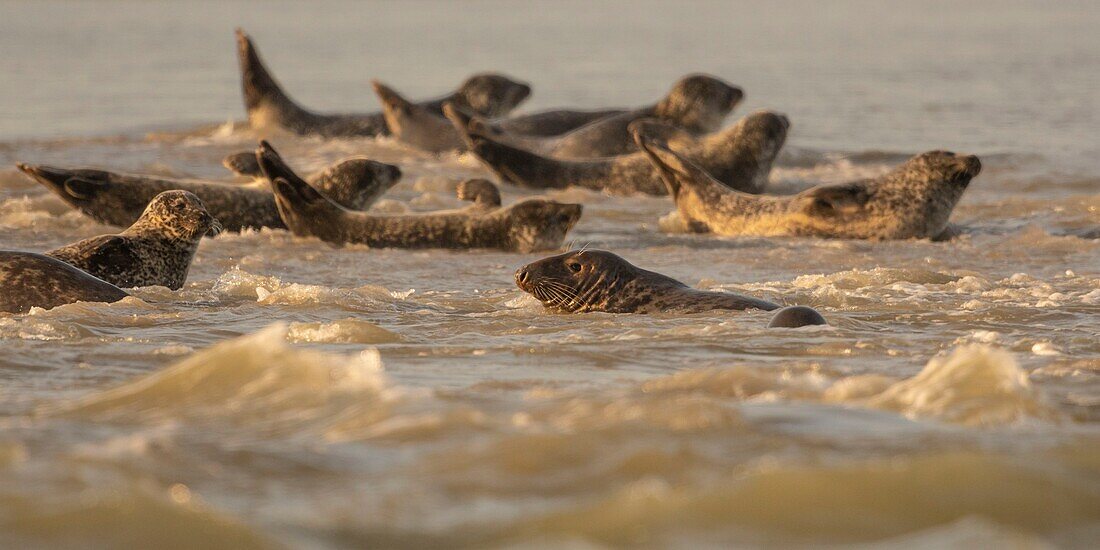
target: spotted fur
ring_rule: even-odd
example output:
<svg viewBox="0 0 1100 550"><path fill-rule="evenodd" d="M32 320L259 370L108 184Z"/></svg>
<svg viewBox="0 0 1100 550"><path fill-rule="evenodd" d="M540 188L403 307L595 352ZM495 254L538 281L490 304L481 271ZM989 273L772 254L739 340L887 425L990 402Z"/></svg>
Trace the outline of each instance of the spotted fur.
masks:
<svg viewBox="0 0 1100 550"><path fill-rule="evenodd" d="M262 227L285 228L278 214L273 197L267 189L246 187L207 181L174 179L122 174L93 169L70 169L19 164L19 169L51 190L67 203L99 222L122 227L130 226L138 219L155 196L165 191L179 189L194 193L229 232ZM397 167L364 159L350 159L311 177L312 184L337 202L351 209L367 209L383 194L400 180L401 172Z"/></svg>
<svg viewBox="0 0 1100 550"><path fill-rule="evenodd" d="M386 135L388 131L382 113L342 114L327 114L315 113L300 106L285 93L265 66L250 38L240 28L236 33L244 102L251 126L258 128L274 126L301 135L318 135L327 137L371 136ZM503 75L481 72L467 79L456 91L439 98L418 103L422 107L440 114L443 101L453 101L482 116L493 117L504 116L530 95L530 86Z"/></svg>
<svg viewBox="0 0 1100 550"><path fill-rule="evenodd" d="M694 229L724 235L803 236L882 240L892 239L937 238L947 229L949 216L970 182L982 170L978 157L942 151L932 151L917 155L883 176L844 184L818 186L792 196L754 196L728 188L707 173L703 167L682 155L639 136L639 143L667 184L680 216Z"/></svg>
<svg viewBox="0 0 1100 550"><path fill-rule="evenodd" d="M263 141L257 155L264 173L272 181L279 212L287 226L295 235L316 237L332 244L357 243L377 247L414 248L491 248L525 252L558 248L569 230L576 224L582 214L582 206L540 199L529 199L504 208L492 204L499 193L496 189L489 190L487 181L465 182L463 195L478 202L464 209L411 215L377 216L345 209L320 194L285 165L271 146Z"/></svg>
<svg viewBox="0 0 1100 550"><path fill-rule="evenodd" d="M760 309L770 311L781 307L771 302L732 293L697 290L667 276L639 268L610 252L599 250L580 250L549 257L529 264L519 269L515 275L516 284L522 290L532 295L550 309L570 313L595 312L622 313L652 313L663 312L692 313L725 309L733 310Z"/></svg>
<svg viewBox="0 0 1100 550"><path fill-rule="evenodd" d="M15 251L0 251L0 312L24 313L35 307L47 309L75 302L115 302L129 296L125 291L60 260L39 254Z"/></svg>
<svg viewBox="0 0 1100 550"><path fill-rule="evenodd" d="M466 135L470 150L502 181L529 188L561 188L576 186L599 190L615 195L645 194L665 195L668 191L658 172L642 152L610 158L585 160L564 160L552 159L518 148L505 145L486 135L471 132ZM774 161L786 138L789 122L784 115L768 111L759 111L746 117L730 128L697 139L682 136L666 125L650 121L638 121L631 126L634 133L659 134L663 137L676 136L675 145L685 155L705 167L726 186L750 193L760 193L765 186Z"/></svg>
<svg viewBox="0 0 1100 550"><path fill-rule="evenodd" d="M151 286L163 286L175 290L183 286L191 263L202 237L207 234L217 234L222 229L217 220L209 214L198 197L189 192L176 190L160 193L149 204L139 219L122 233L115 235L104 235L87 239L47 252L46 255L63 261L116 286L124 288Z"/></svg>

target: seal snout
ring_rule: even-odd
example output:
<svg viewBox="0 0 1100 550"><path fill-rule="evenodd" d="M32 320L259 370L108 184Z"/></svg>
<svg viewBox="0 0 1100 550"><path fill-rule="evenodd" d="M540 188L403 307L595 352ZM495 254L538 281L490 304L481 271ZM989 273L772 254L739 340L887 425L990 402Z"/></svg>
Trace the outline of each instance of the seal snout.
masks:
<svg viewBox="0 0 1100 550"><path fill-rule="evenodd" d="M962 155L958 157L963 164L963 170L966 176L973 178L977 176L980 172L982 168L982 165L979 158L974 155Z"/></svg>
<svg viewBox="0 0 1100 550"><path fill-rule="evenodd" d="M529 266L524 266L515 271L514 277L517 285L521 290L528 291L530 283L532 278Z"/></svg>

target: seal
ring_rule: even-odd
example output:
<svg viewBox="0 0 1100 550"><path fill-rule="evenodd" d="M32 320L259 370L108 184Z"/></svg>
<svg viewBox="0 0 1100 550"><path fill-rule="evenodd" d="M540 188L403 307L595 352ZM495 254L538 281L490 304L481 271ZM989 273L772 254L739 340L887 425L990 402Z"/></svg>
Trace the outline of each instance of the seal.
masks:
<svg viewBox="0 0 1100 550"><path fill-rule="evenodd" d="M585 110L567 109L551 109L525 115L516 115L494 121L494 126L501 131L516 134L534 136L555 136L563 134L592 122L609 116L622 114L630 110L623 108L612 108L608 109Z"/></svg>
<svg viewBox="0 0 1100 550"><path fill-rule="evenodd" d="M471 117L466 126L476 132L493 137L496 141L549 157L563 159L585 159L615 156L637 152L630 128L631 123L644 119L651 119L686 131L692 135L698 136L718 130L726 117L744 97L742 90L710 75L694 74L677 81L668 94L655 105L604 118L559 136L541 137L512 134L476 117ZM448 115L446 106L444 111L453 122L461 116L461 108Z"/></svg>
<svg viewBox="0 0 1100 550"><path fill-rule="evenodd" d="M207 234L215 235L222 229L217 220L209 214L198 197L187 191L174 190L161 193L154 198L136 222L120 234L93 237L49 251L45 255L61 260L115 286L125 288L151 286L163 286L176 291L182 287L201 238Z"/></svg>
<svg viewBox="0 0 1100 550"><path fill-rule="evenodd" d="M664 195L668 192L659 172L642 152L610 158L583 160L565 160L553 159L501 143L491 137L475 132L468 132L466 137L470 151L502 181L523 187L543 189L575 186L603 191L612 195L628 195L637 194ZM674 136L677 149L703 167L726 186L748 193L760 193L766 184L774 161L785 141L790 124L786 116L770 111L757 111L727 129L696 139L666 125L644 120L633 123L633 132L664 137Z"/></svg>
<svg viewBox="0 0 1100 550"><path fill-rule="evenodd" d="M178 189L194 193L229 232L267 227L285 228L278 214L273 196L268 189L247 187L210 181L173 179L115 173L101 170L80 168L76 169L20 164L16 167L52 191L68 204L101 223L125 228L137 221L150 201L161 192ZM366 209L401 178L401 172L397 167L364 159L355 159L338 164L314 177L314 185L344 206L355 209Z"/></svg>
<svg viewBox="0 0 1100 550"><path fill-rule="evenodd" d="M780 309L778 304L734 293L696 290L668 276L639 268L613 253L601 250L579 250L556 255L527 264L515 272L515 280L518 287L536 298L547 308L566 313L598 312L617 313L697 313L718 310L737 310L758 309L769 311ZM784 313L780 322L785 326L800 319L797 314ZM811 314L800 317L809 324L825 324L819 313L815 319Z"/></svg>
<svg viewBox="0 0 1100 550"><path fill-rule="evenodd" d="M128 296L125 291L60 260L40 254L18 251L0 251L0 311L11 313L27 313L33 306L47 309L75 302L116 302Z"/></svg>
<svg viewBox="0 0 1100 550"><path fill-rule="evenodd" d="M700 135L717 130L727 116L744 96L740 89L710 75L695 74L684 77L675 84L666 96L655 105L602 118L558 136L534 136L511 133L464 110L460 105L454 104L450 113L444 105L444 114L457 126L465 126L472 131L491 136L499 142L553 158L570 159L583 159L615 156L636 152L629 125L640 119L653 119L685 130L693 135ZM404 142L426 151L440 152L463 149L462 129L448 130L445 123L436 114L424 109L419 109L388 87L375 82L375 88L384 106L387 124L394 135Z"/></svg>
<svg viewBox="0 0 1100 550"><path fill-rule="evenodd" d="M255 128L277 127L299 135L318 135L324 137L378 136L388 134L382 113L337 114L316 113L301 106L287 95L263 63L254 44L244 30L236 29L236 35L244 101L250 124ZM503 75L491 73L479 73L468 78L456 91L438 98L418 103L423 107L441 114L442 103L451 101L480 116L497 117L507 114L530 95L530 86Z"/></svg>
<svg viewBox="0 0 1100 550"><path fill-rule="evenodd" d="M262 142L257 155L264 173L272 183L279 212L288 228L296 235L316 237L335 246L350 243L364 244L373 247L418 248L488 248L524 252L559 248L568 231L579 221L583 207L578 204L565 204L543 199L528 199L506 207L500 207L499 192L489 181L467 181L459 186L459 197L475 201L473 205L462 209L410 215L376 216L344 209L315 190L285 165L268 143Z"/></svg>
<svg viewBox="0 0 1100 550"><path fill-rule="evenodd" d="M697 231L707 231L722 235L803 236L877 240L935 238L945 233L951 213L972 179L979 174L982 165L977 157L944 151L932 151L917 155L880 177L842 184L817 186L791 196L753 196L727 187L706 173L704 169L684 156L639 136L639 144L660 172L682 218Z"/></svg>

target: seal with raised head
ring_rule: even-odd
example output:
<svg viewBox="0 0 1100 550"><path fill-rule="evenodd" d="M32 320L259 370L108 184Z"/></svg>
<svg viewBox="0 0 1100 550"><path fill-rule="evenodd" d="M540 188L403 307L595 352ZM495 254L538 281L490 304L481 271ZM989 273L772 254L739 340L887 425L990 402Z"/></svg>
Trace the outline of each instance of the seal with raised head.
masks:
<svg viewBox="0 0 1100 550"><path fill-rule="evenodd" d="M698 136L718 130L724 120L743 98L743 93L740 89L712 76L695 74L682 78L656 105L601 119L559 136L549 137L528 136L507 132L480 118L472 117L465 122L469 130L493 137L497 141L549 157L563 159L587 159L615 156L637 152L630 129L632 123L639 120L650 119L684 130L691 135ZM462 118L461 109L454 109L449 114L445 107L444 113L454 122Z"/></svg>
<svg viewBox="0 0 1100 550"><path fill-rule="evenodd" d="M655 105L599 119L561 135L548 137L512 133L478 117L455 103L449 112L445 104L444 113L457 126L461 125L472 131L491 136L497 141L549 157L565 159L583 159L616 156L636 151L629 128L630 124L640 119L653 119L682 129L695 136L718 130L725 118L744 96L740 89L710 75L690 75L678 81L664 98ZM394 135L404 142L427 151L437 152L462 149L464 129L448 130L438 116L424 109L418 109L391 89L376 83L376 90L384 106L387 124Z"/></svg>
<svg viewBox="0 0 1100 550"><path fill-rule="evenodd" d="M101 223L123 227L127 227L137 221L151 200L160 193L170 190L184 190L195 194L228 232L267 227L285 228L278 214L273 196L268 188L256 188L210 181L178 179L122 174L95 169L74 169L18 164L19 169L52 191L68 204ZM402 172L395 166L364 159L352 159L340 163L310 178L314 185L329 197L346 207L354 209L367 209L386 191L399 181Z"/></svg>
<svg viewBox="0 0 1100 550"><path fill-rule="evenodd" d="M715 310L737 310L758 309L769 311L780 309L778 304L734 293L696 290L668 276L639 268L611 252L599 250L579 250L545 258L523 266L514 274L517 287L533 296L550 309L570 313L595 312L620 313L697 313ZM779 326L788 326L800 318L799 314L784 313ZM817 320L811 314L800 317L808 324L826 324L818 313Z"/></svg>
<svg viewBox="0 0 1100 550"><path fill-rule="evenodd" d="M668 191L658 171L642 152L610 158L583 160L565 160L553 159L501 143L491 137L471 132L467 136L470 151L502 181L523 187L544 189L576 186L603 191L615 195L645 194L665 195ZM742 119L730 128L695 139L667 125L645 120L632 124L634 133L676 136L676 147L687 157L696 161L725 185L749 193L760 193L766 185L773 163L784 143L790 124L786 116L770 111L758 111Z"/></svg>
<svg viewBox="0 0 1100 550"><path fill-rule="evenodd" d="M407 215L378 216L344 209L316 191L289 169L268 144L262 143L257 155L265 174L272 183L279 212L287 226L295 235L316 237L331 244L357 243L375 247L417 248L488 248L524 252L559 248L568 231L579 221L583 206L540 199L528 199L506 207L500 207L499 192L486 180L464 182L459 188L459 197L474 201L473 205L463 209Z"/></svg>
<svg viewBox="0 0 1100 550"><path fill-rule="evenodd" d="M282 89L263 63L252 41L240 28L236 32L244 101L250 124L255 128L273 126L301 135L317 135L326 137L375 136L388 134L382 113L336 114L323 114L310 111L293 101ZM454 92L438 98L417 103L425 108L441 115L442 104L448 100L480 116L495 117L506 115L531 94L529 85L499 74L481 73L469 78Z"/></svg>
<svg viewBox="0 0 1100 550"><path fill-rule="evenodd" d="M0 312L25 313L33 307L48 309L75 302L116 302L128 296L126 292L116 286L95 277L63 261L40 254L17 251L0 251Z"/></svg>
<svg viewBox="0 0 1100 550"><path fill-rule="evenodd" d="M944 233L951 213L971 181L981 171L981 163L976 156L940 151L932 151L917 155L882 176L843 184L817 186L791 196L754 196L726 187L685 156L639 136L639 144L661 174L683 220L697 231L707 231L722 235L801 236L883 240L892 239L937 238Z"/></svg>
<svg viewBox="0 0 1100 550"><path fill-rule="evenodd" d="M154 198L137 221L120 234L92 237L49 251L45 255L61 260L120 288L162 286L175 290L182 288L201 238L208 234L216 235L222 229L217 220L209 214L198 197L187 191L174 190L161 193Z"/></svg>

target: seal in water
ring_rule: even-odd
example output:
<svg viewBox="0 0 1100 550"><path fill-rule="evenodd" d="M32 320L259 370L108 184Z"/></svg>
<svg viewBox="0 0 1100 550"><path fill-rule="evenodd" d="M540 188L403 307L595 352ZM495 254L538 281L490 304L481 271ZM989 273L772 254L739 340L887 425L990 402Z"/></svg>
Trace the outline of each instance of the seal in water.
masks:
<svg viewBox="0 0 1100 550"><path fill-rule="evenodd" d="M583 160L563 160L553 159L500 143L488 136L472 132L467 134L469 149L502 181L529 188L564 188L570 185L603 191L613 195L647 194L664 196L668 191L658 171L642 152L610 158ZM676 128L646 120L632 124L634 134L674 136L677 149L706 169L725 185L747 193L760 193L766 184L774 161L784 143L790 123L785 116L771 111L758 111L744 118L730 128L697 139L678 134Z"/></svg>
<svg viewBox="0 0 1100 550"><path fill-rule="evenodd" d="M586 159L615 156L637 152L629 127L634 121L650 119L682 129L695 137L718 130L728 115L743 98L743 91L710 75L690 75L678 81L664 98L653 106L601 119L562 135L553 137L537 137L512 134L476 117L471 117L466 123L467 128L477 133L493 137L496 141L546 156L561 159ZM454 123L461 119L461 109L454 109L452 113L447 113L445 105L445 112Z"/></svg>
<svg viewBox="0 0 1100 550"><path fill-rule="evenodd" d="M667 276L639 268L610 252L599 250L580 250L549 257L526 265L515 272L516 285L522 290L532 295L548 308L569 313L594 312L623 313L656 313L660 312L697 313L715 310L735 310L758 309L769 311L780 309L779 305L767 301L732 293L697 290ZM790 307L780 311L782 326L790 326L792 321L804 320L806 324L826 324L821 316L784 314Z"/></svg>
<svg viewBox="0 0 1100 550"><path fill-rule="evenodd" d="M153 286L163 286L176 291L183 286L192 260L202 237L207 234L215 235L222 229L217 220L209 214L198 197L187 191L174 190L161 193L154 198L137 221L118 235L104 235L82 240L45 253L48 256L61 260L109 283L122 288Z"/></svg>
<svg viewBox="0 0 1100 550"><path fill-rule="evenodd" d="M660 172L683 220L697 231L708 231L723 235L802 236L884 240L889 239L936 238L945 232L951 212L971 181L982 170L978 157L942 151L932 151L917 155L888 173L876 178L835 185L821 185L791 196L753 196L727 187L707 174L703 168L679 154L639 136L639 144Z"/></svg>
<svg viewBox="0 0 1100 550"><path fill-rule="evenodd" d="M316 191L290 170L266 142L262 142L257 154L264 172L272 183L279 211L286 224L295 235L316 237L331 244L357 243L375 247L422 248L491 248L523 252L558 248L569 230L576 224L582 214L582 206L540 199L528 199L505 208L500 207L499 192L488 180L465 181L459 188L459 197L476 202L465 209L409 215L376 216L344 209Z"/></svg>
<svg viewBox="0 0 1100 550"><path fill-rule="evenodd" d="M563 134L597 120L610 116L625 113L628 109L618 108L593 110L552 109L524 115L509 116L508 118L495 120L493 126L502 131L514 134L534 136L554 136Z"/></svg>
<svg viewBox="0 0 1100 550"><path fill-rule="evenodd" d="M325 169L306 178L310 184L341 205L354 210L367 210L390 189L400 181L402 174L400 167L364 158L350 158L341 161ZM227 155L222 162L228 170L239 176L250 177L268 187L268 183L260 168L254 150Z"/></svg>
<svg viewBox="0 0 1100 550"><path fill-rule="evenodd" d="M150 201L161 192L178 189L188 191L198 196L209 212L220 221L226 230L233 231L266 227L285 228L278 214L273 196L268 189L197 180L170 179L146 176L121 174L93 169L73 169L17 164L19 169L47 187L67 203L101 223L127 228L139 218ZM353 159L338 164L313 178L314 185L345 207L356 209L366 209L401 178L401 172L397 167L364 159Z"/></svg>
<svg viewBox="0 0 1100 550"><path fill-rule="evenodd" d="M0 251L0 312L25 313L33 307L48 309L62 305L77 302L116 302L128 296L125 291L60 260L36 253L16 251Z"/></svg>
<svg viewBox="0 0 1100 550"><path fill-rule="evenodd" d="M252 41L240 28L236 32L244 101L250 124L255 128L271 126L282 128L299 135L318 135L326 137L374 136L387 134L386 124L381 113L341 114L325 114L315 113L300 106L285 93L263 63ZM531 90L528 85L498 74L480 73L468 78L456 91L439 98L420 102L420 106L440 114L443 102L451 101L480 116L496 117L505 115L530 95Z"/></svg>
<svg viewBox="0 0 1100 550"><path fill-rule="evenodd" d="M543 137L511 133L464 111L460 105L454 105L449 114L445 105L444 112L456 126L463 126L472 131L490 136L502 143L554 158L575 159L607 157L637 152L628 127L633 122L643 119L653 119L685 130L695 136L718 130L725 118L744 96L740 89L709 75L689 75L676 83L666 96L656 105L602 118L559 136ZM417 107L386 86L375 82L375 88L382 102L388 127L399 140L426 151L440 152L463 149L462 128L448 129L445 121L433 112Z"/></svg>

